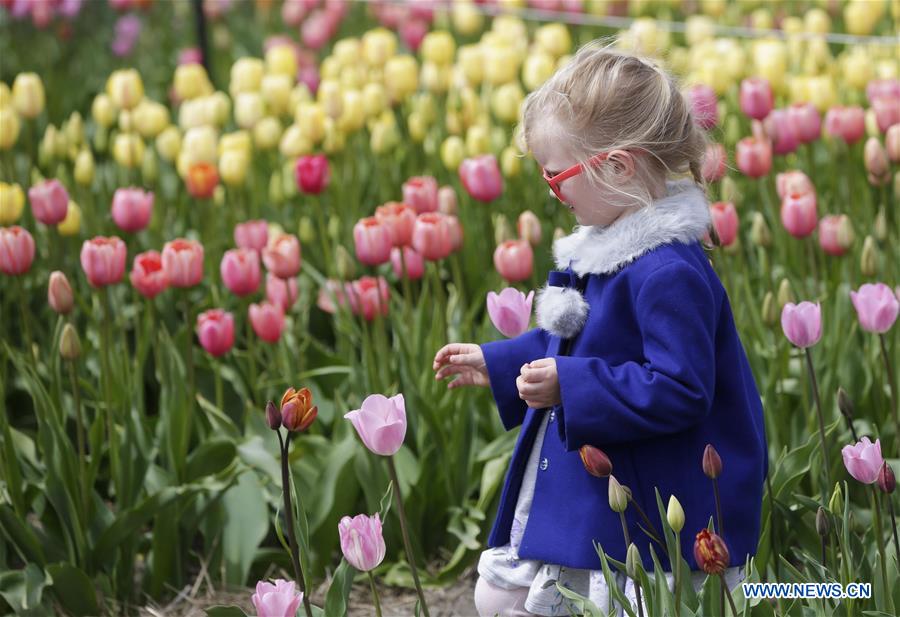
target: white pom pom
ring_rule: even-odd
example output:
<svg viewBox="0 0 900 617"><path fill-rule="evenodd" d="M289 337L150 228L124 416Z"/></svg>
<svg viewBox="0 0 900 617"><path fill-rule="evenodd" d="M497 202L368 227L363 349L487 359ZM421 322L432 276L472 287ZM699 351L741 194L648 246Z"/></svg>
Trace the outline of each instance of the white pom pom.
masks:
<svg viewBox="0 0 900 617"><path fill-rule="evenodd" d="M546 286L538 293L536 312L537 322L540 327L552 334L564 338L571 338L580 332L586 321L589 310L589 305L583 296L577 289L552 286Z"/></svg>

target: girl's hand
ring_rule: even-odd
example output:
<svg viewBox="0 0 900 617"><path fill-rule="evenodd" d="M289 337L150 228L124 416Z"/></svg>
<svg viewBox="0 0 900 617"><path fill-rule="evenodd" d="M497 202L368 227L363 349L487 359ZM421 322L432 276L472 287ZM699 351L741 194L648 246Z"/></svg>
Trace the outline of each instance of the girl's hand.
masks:
<svg viewBox="0 0 900 617"><path fill-rule="evenodd" d="M435 379L439 380L451 375L458 375L458 377L448 383L448 390L461 386L489 386L490 384L485 361L480 346L476 344L460 343L452 343L444 346L436 353L433 363L433 370L436 370Z"/></svg>
<svg viewBox="0 0 900 617"><path fill-rule="evenodd" d="M539 409L561 404L561 397L555 358L543 358L524 365L516 382L520 397L532 408Z"/></svg>

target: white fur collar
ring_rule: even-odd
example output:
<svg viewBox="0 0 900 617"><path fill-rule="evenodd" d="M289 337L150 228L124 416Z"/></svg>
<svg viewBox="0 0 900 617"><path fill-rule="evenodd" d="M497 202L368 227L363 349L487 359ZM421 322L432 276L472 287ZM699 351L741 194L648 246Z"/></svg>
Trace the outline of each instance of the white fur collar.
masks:
<svg viewBox="0 0 900 617"><path fill-rule="evenodd" d="M572 270L581 277L587 274L609 274L658 246L675 241L689 243L702 237L707 230L711 220L708 201L702 189L691 180L667 181L667 195L648 206L634 212L606 227L594 226L580 226L571 234L556 241L553 248L557 266L561 269L571 266ZM571 338L579 332L586 321L590 307L580 292L574 288L545 285L537 295L536 317L539 326L554 335L563 338Z"/></svg>
<svg viewBox="0 0 900 617"><path fill-rule="evenodd" d="M573 233L554 242L553 251L557 266L562 269L570 266L580 276L587 274L609 274L658 246L675 241L689 243L702 237L710 224L709 203L702 189L691 179L666 181L667 195L632 213L606 227L594 226L578 226Z"/></svg>

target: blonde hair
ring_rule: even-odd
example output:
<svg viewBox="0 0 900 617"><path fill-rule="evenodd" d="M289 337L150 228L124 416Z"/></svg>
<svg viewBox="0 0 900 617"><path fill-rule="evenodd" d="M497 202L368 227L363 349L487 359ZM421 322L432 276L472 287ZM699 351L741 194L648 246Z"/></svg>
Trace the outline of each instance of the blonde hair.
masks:
<svg viewBox="0 0 900 617"><path fill-rule="evenodd" d="M708 142L706 134L694 121L690 105L681 91L679 81L652 60L626 50L613 48L615 40L605 44L598 39L581 47L570 61L527 97L523 103L520 122L516 129L516 141L522 151L527 152L539 128L550 117L561 130L565 148L577 161L583 161L600 152L618 149L643 151L650 156L636 158L637 194L628 193L612 184L613 174L608 165L590 166L584 172L592 184L617 191L649 206L652 200L648 179L690 173L696 183L706 191L706 186L701 171L701 164Z"/></svg>

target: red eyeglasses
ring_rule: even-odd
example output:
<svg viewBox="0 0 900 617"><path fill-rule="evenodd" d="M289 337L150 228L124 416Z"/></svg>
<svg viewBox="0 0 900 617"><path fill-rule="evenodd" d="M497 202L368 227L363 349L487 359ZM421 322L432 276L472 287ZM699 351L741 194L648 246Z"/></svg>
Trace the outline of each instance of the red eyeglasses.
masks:
<svg viewBox="0 0 900 617"><path fill-rule="evenodd" d="M603 152L592 157L583 163L579 163L551 177L547 173L542 167L542 173L543 177L559 200L564 201L559 185L563 181L579 174L584 171L585 166L595 166L601 163L609 156L609 152Z"/></svg>

